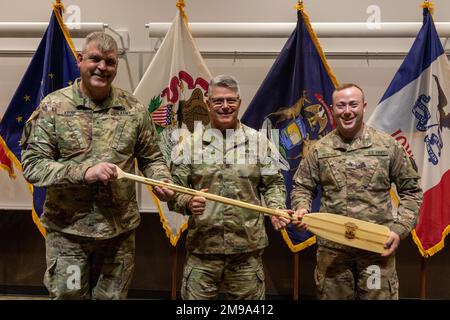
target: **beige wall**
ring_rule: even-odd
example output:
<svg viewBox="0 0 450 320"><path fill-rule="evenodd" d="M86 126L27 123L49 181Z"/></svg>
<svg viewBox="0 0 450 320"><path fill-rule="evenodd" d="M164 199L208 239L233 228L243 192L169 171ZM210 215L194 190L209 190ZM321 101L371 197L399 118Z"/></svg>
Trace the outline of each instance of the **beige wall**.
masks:
<svg viewBox="0 0 450 320"><path fill-rule="evenodd" d="M113 30L127 30L130 37L130 48L127 54L132 80L125 67L125 61L122 61L116 84L131 90L132 84L136 85L152 56L150 52L154 49L157 39L150 39L144 25L149 22L171 22L176 13L175 0L95 0L69 0L63 1L67 9L73 4L80 8L81 22L106 22ZM186 0L186 11L190 22L296 22L296 13L293 7L296 1L292 0L230 0L226 1L212 0ZM304 2L312 22L366 22L369 16L366 11L369 6L374 5L379 6L381 22L422 22L422 16L420 6L421 0L400 0L396 1L384 0L320 0L308 1ZM329 59L330 64L340 82L358 82L365 89L370 108L377 103L402 60L356 59L343 59ZM6 50L35 49L39 39L0 39L0 115L4 111L17 86L30 58L26 57L19 58L2 54ZM273 59L235 59L231 56L226 59L207 59L206 61L213 74L225 72L236 74L243 83L244 102L249 102L273 62ZM338 52L373 52L407 52L413 39L383 39L320 39L324 50L329 53ZM8 1L2 0L0 15L0 22L48 22L51 11L51 0ZM201 51L247 51L278 52L287 39L209 39L196 39ZM450 22L450 1L438 1L435 16L435 22ZM80 49L80 41L76 39L77 48Z"/></svg>
<svg viewBox="0 0 450 320"><path fill-rule="evenodd" d="M76 6L80 8L81 22L106 22L112 30L126 30L130 38L130 46L125 59L121 59L116 85L132 91L151 60L158 39L150 39L144 25L149 22L171 22L176 13L175 0L95 0L65 0L64 7ZM186 12L191 22L296 22L295 0L186 0ZM381 22L419 22L423 19L420 6L421 0L340 0L306 0L305 5L312 22L366 22L369 16L367 8L374 5L380 9ZM327 59L339 82L354 82L360 84L365 90L368 103L366 117L369 116L390 82L403 59L382 59L373 57L360 59L344 56L338 59L334 58ZM224 58L206 58L206 63L213 74L228 73L233 74L240 80L243 100L242 115L274 61L274 57L260 58L238 58L231 55ZM6 52L25 50L35 50L40 39L22 39L0 38L0 116L4 113L30 60L30 56L18 56ZM337 52L407 52L414 39L320 39L323 49L331 56ZM204 52L234 51L279 52L287 39L219 39L203 38L196 39L199 49ZM48 22L51 12L51 0L7 1L1 0L0 22ZM10 183L5 171L0 171L0 183L3 187L0 196L0 208L30 208L30 198L27 188L19 176L16 183ZM436 23L450 21L450 1L438 1L435 16ZM143 210L153 210L154 206L150 199L144 197L141 201ZM78 50L81 45L81 39L74 39Z"/></svg>

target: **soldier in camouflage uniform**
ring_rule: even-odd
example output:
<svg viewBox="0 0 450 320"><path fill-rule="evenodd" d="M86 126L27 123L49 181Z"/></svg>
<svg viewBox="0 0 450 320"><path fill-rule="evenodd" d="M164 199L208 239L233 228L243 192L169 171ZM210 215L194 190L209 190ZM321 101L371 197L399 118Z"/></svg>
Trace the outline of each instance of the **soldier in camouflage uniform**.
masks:
<svg viewBox="0 0 450 320"><path fill-rule="evenodd" d="M264 215L253 211L206 200L202 197L177 194L176 201L170 201L169 206L176 211L190 215L188 224L187 245L187 255L184 269L181 292L183 299L216 299L222 287L228 299L265 299L264 271L261 258L268 241L264 223ZM263 163L258 159L253 162L249 161L252 145L249 141L255 137L265 138L260 133L240 123L237 118L241 101L239 97L239 89L237 81L232 76L220 75L211 80L208 95L208 107L211 123L202 130L195 130L191 137L188 149L194 154L188 161L175 160L172 169L173 180L177 184L254 204L260 205L262 195L268 207L284 209L286 193L283 178L275 162L268 161ZM290 221L283 218L271 217L272 224L278 230ZM236 158L242 156L245 162L239 162ZM203 156L199 162L195 155Z"/></svg>
<svg viewBox="0 0 450 320"><path fill-rule="evenodd" d="M43 280L52 299L125 299L134 268L135 230L140 221L134 181L117 180L116 165L126 172L134 173L135 160L145 176L171 182L170 173L156 143L156 131L146 108L129 93L110 84L116 76L118 61L118 49L115 40L105 33L96 32L87 36L82 53L77 58L81 76L74 84L53 93L44 98L26 125L22 141L22 167L26 179L35 186L47 188L45 203L41 221L47 232L46 241L47 269ZM163 188L156 188L155 193L166 202L174 196L174 192Z"/></svg>
<svg viewBox="0 0 450 320"><path fill-rule="evenodd" d="M310 210L316 187L320 185L322 189L321 206L320 211L340 214L374 223L388 226L391 232L386 244L387 252L383 255L341 245L324 239L318 238L317 263L315 271L315 279L319 299L398 299L398 282L395 264L395 252L401 239L405 238L416 224L422 193L413 160L407 156L402 146L390 136L364 124L363 117L366 104L362 90L354 84L346 84L337 88L333 95L333 112L337 128L315 144L302 161L294 177L292 195L292 206L300 218ZM395 184L400 199L397 217L393 215L390 194L391 183ZM294 222L303 230L307 227L304 223Z"/></svg>

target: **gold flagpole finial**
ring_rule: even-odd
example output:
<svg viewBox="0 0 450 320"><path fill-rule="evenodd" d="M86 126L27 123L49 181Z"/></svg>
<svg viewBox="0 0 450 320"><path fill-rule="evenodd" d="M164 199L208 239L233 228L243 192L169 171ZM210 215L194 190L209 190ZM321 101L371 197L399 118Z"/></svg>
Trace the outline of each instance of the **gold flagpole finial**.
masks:
<svg viewBox="0 0 450 320"><path fill-rule="evenodd" d="M421 6L424 10L425 8L429 10L430 14L433 15L434 11L434 4L431 2L427 0L425 0L421 5Z"/></svg>
<svg viewBox="0 0 450 320"><path fill-rule="evenodd" d="M298 0L297 5L294 6L294 8L298 11L302 11L304 10L303 1L304 0Z"/></svg>
<svg viewBox="0 0 450 320"><path fill-rule="evenodd" d="M178 0L177 5L176 3L176 7L180 9L181 10L183 10L185 6L184 0Z"/></svg>
<svg viewBox="0 0 450 320"><path fill-rule="evenodd" d="M64 11L64 7L62 3L61 4L61 0L56 0L56 2L57 3L53 4L54 9L61 9L61 11Z"/></svg>
<svg viewBox="0 0 450 320"><path fill-rule="evenodd" d="M186 13L185 15L184 9L185 5L184 0L178 0L176 4L176 6L180 11L181 16L182 16L186 23L188 23Z"/></svg>

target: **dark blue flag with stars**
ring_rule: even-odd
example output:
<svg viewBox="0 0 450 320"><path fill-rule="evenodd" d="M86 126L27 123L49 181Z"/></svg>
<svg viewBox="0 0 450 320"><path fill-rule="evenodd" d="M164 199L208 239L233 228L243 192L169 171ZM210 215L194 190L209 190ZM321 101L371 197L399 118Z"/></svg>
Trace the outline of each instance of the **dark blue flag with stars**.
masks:
<svg viewBox="0 0 450 320"><path fill-rule="evenodd" d="M298 11L298 21L295 29L282 49L274 64L248 107L241 120L245 124L256 129L277 129L279 139L275 140L275 134L270 137L277 144L284 160L281 166L288 194L286 202L287 207L290 208L290 195L292 188L292 180L301 160L311 143L324 136L334 128L333 118L331 112L332 94L337 82L328 65L317 38L312 29L308 16L304 10L303 6L300 2L297 7ZM284 240L293 252L297 252L315 243L315 237L309 232L301 232L291 225L282 231ZM320 204L320 189L313 203L312 211L318 211Z"/></svg>
<svg viewBox="0 0 450 320"><path fill-rule="evenodd" d="M20 83L8 107L0 124L0 147L13 163L20 169L21 153L21 148L19 144L24 126L26 122L44 97L50 93L69 85L79 76L75 50L68 32L64 25L61 14L62 5L55 3L49 25ZM42 213L45 196L45 188L32 187L33 195L33 219L43 235L45 235L45 231L40 224L39 218Z"/></svg>

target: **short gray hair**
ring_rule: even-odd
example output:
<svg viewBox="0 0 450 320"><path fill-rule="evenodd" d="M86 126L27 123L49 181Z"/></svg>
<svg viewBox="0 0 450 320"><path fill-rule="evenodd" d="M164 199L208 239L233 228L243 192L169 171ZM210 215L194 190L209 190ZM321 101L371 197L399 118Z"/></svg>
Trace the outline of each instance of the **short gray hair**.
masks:
<svg viewBox="0 0 450 320"><path fill-rule="evenodd" d="M118 51L118 47L117 43L114 38L110 35L104 32L96 31L98 32L93 32L87 35L85 39L85 42L83 46L83 52L85 52L87 45L91 42L95 42L100 50L103 52L114 50Z"/></svg>
<svg viewBox="0 0 450 320"><path fill-rule="evenodd" d="M212 92L213 87L223 87L227 88L231 90L239 95L240 91L238 82L235 77L234 77L230 75L218 75L210 80L208 90L208 97L210 97Z"/></svg>

